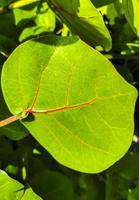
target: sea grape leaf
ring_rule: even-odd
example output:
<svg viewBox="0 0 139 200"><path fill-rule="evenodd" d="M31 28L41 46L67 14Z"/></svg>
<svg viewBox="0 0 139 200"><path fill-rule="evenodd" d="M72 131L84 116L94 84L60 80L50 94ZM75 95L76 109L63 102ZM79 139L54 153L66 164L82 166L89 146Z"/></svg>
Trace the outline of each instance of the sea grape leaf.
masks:
<svg viewBox="0 0 139 200"><path fill-rule="evenodd" d="M30 188L26 190L25 190L23 185L17 181L9 177L4 171L0 170L0 199L7 200L15 200L15 199L19 200L23 199L21 200L30 200L28 199L37 200L41 200L41 198L33 192L31 188Z"/></svg>
<svg viewBox="0 0 139 200"><path fill-rule="evenodd" d="M132 29L137 35L138 37L139 35L139 1L137 0L124 0L122 1L123 3L123 8L125 16L128 22Z"/></svg>
<svg viewBox="0 0 139 200"><path fill-rule="evenodd" d="M77 37L64 37L46 36L35 40L31 40L22 44L13 52L4 65L2 75L2 87L5 100L10 110L14 115L18 115L22 118L26 116L30 110L30 115L21 121L24 125L43 147L47 149L53 156L57 160L64 165L77 170L84 172L96 173L107 168L121 158L127 152L132 140L134 125L133 117L135 101L137 94L136 90L121 77L114 68L112 64L101 54L86 44ZM46 114L38 112L43 112L47 110Z"/></svg>
<svg viewBox="0 0 139 200"><path fill-rule="evenodd" d="M108 30L105 25L102 17L100 13L94 6L91 2L90 0L72 0L72 3L71 0L49 0L48 2L53 9L58 15L65 24L69 27L72 32L80 36L83 40L91 45L99 45L103 46L105 50L107 50L111 49L111 37Z"/></svg>

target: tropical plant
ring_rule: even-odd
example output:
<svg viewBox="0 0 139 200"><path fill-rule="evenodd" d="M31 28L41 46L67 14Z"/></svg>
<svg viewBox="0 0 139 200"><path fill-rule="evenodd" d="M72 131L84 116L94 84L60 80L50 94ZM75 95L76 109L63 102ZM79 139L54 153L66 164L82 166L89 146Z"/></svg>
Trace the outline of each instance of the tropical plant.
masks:
<svg viewBox="0 0 139 200"><path fill-rule="evenodd" d="M139 85L139 4L138 0L22 0L0 0L0 55L1 77L0 106L0 168L0 200L30 199L63 200L133 200L139 199L139 175L138 136L139 124L138 101L135 107Z"/></svg>

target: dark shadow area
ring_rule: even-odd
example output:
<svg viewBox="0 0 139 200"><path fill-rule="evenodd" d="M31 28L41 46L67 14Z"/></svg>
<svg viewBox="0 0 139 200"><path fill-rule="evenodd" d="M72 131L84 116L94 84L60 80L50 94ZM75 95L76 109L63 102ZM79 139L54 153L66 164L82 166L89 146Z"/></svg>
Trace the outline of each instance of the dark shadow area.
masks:
<svg viewBox="0 0 139 200"><path fill-rule="evenodd" d="M29 113L29 115L25 118L21 120L24 122L31 122L35 120L35 115L31 113Z"/></svg>

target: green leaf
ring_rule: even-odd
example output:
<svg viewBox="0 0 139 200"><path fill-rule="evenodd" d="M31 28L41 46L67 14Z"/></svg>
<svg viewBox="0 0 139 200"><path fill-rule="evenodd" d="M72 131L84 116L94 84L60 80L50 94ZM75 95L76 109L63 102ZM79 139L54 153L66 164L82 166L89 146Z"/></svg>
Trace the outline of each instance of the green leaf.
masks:
<svg viewBox="0 0 139 200"><path fill-rule="evenodd" d="M99 45L103 46L105 50L107 50L111 49L111 38L109 33L105 25L102 17L98 10L93 5L90 0L79 0L81 1L76 0L72 0L72 4L70 0L49 0L50 4L53 9L67 26L70 28L73 33L77 34L85 41L91 45Z"/></svg>
<svg viewBox="0 0 139 200"><path fill-rule="evenodd" d="M33 192L31 188L26 190L25 190L23 185L15 180L9 177L4 171L0 170L0 199L7 200L15 200L15 199L19 200L23 199L21 200L31 200L29 199L36 200L41 200L41 198Z"/></svg>
<svg viewBox="0 0 139 200"><path fill-rule="evenodd" d="M23 25L21 24L26 22L24 21L29 21L33 20L33 19L36 15L37 10L37 6L33 4L27 6L25 6L21 8L17 8L13 10L14 15L15 19L15 24L18 25Z"/></svg>
<svg viewBox="0 0 139 200"><path fill-rule="evenodd" d="M132 29L137 35L138 37L139 35L139 1L137 0L124 0L122 1L123 3L123 7L125 15L126 18Z"/></svg>
<svg viewBox="0 0 139 200"><path fill-rule="evenodd" d="M127 152L132 140L134 125L133 115L135 102L137 94L136 90L121 77L116 71L113 66L105 57L76 37L63 37L46 36L35 40L31 40L19 46L11 55L6 62L3 68L2 79L2 86L4 97L9 108L12 113L23 118L29 116L21 121L25 126L38 141L45 148L52 154L54 158L64 165L83 172L96 173L107 168L121 158ZM46 113L40 113L46 111Z"/></svg>

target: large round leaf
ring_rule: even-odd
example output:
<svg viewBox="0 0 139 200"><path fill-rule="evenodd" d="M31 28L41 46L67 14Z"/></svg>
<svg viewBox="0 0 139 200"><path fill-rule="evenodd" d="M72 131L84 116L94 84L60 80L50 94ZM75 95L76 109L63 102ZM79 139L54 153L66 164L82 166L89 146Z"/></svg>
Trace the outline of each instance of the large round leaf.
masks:
<svg viewBox="0 0 139 200"><path fill-rule="evenodd" d="M98 52L87 45L76 37L66 37L62 38L51 36L47 36L35 40L31 40L19 46L12 54L4 65L2 76L2 87L5 99L10 110L14 115L18 115L22 118L26 116L26 112L30 110L29 116L21 121L30 132L38 141L45 148L61 163L69 167L83 172L96 173L107 168L121 158L127 152L132 140L134 124L133 121L134 106L137 94L135 89L122 78L108 60ZM46 113L40 113L46 111Z"/></svg>

